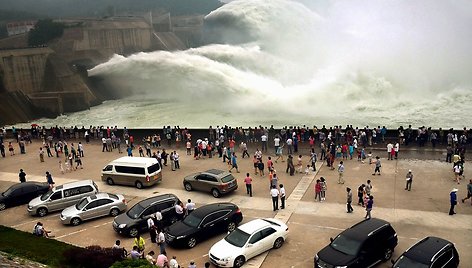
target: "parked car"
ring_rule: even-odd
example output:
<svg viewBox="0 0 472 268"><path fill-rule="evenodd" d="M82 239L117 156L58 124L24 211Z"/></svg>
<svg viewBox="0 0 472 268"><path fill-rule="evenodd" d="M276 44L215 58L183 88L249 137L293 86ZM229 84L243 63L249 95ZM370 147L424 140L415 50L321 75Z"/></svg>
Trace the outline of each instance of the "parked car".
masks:
<svg viewBox="0 0 472 268"><path fill-rule="evenodd" d="M148 231L147 220L152 215L159 211L162 213L163 219L162 226L166 226L177 221L177 215L175 211L175 205L179 200L174 194L165 194L148 198L139 202L126 212L115 217L113 223L113 227L116 232L133 237L136 237L140 233Z"/></svg>
<svg viewBox="0 0 472 268"><path fill-rule="evenodd" d="M121 212L126 210L127 206L126 202L123 195L106 193L98 193L98 194L86 197L81 200L75 205L69 207L63 210L60 216L62 224L70 224L75 226L79 225L83 221L104 216L110 215L115 217L119 215Z"/></svg>
<svg viewBox="0 0 472 268"><path fill-rule="evenodd" d="M30 182L18 183L13 185L8 188L5 192L1 193L0 198L0 211L6 209L6 208L24 204L26 204L34 198L45 193L49 190L49 186L47 183L43 183L32 181L28 181Z"/></svg>
<svg viewBox="0 0 472 268"><path fill-rule="evenodd" d="M227 231L233 231L243 218L241 211L235 204L229 203L215 203L211 204L205 205L196 209L181 221L176 222L168 228L165 234L166 242L172 246L184 246L192 248L199 242L219 233Z"/></svg>
<svg viewBox="0 0 472 268"><path fill-rule="evenodd" d="M238 188L237 180L234 177L230 172L216 169L212 169L202 172L194 173L184 178L183 182L184 188L188 191L197 190L202 191L209 192L216 198L220 197L221 195L226 194L235 190Z"/></svg>
<svg viewBox="0 0 472 268"><path fill-rule="evenodd" d="M381 219L372 218L360 222L342 232L334 239L331 238L331 243L316 254L314 258L314 268L341 267L351 268L358 267L360 268L370 267L381 261L388 261L392 256L394 249L397 245L398 241L396 232L388 222Z"/></svg>
<svg viewBox="0 0 472 268"><path fill-rule="evenodd" d="M139 189L153 185L162 180L161 166L160 165L156 158L142 157L129 157L125 156L112 161L102 169L102 181L108 182L106 183L112 186L113 184L134 186Z"/></svg>
<svg viewBox="0 0 472 268"><path fill-rule="evenodd" d="M42 217L46 215L50 212L62 210L68 207L77 203L83 198L98 193L98 187L93 180L82 180L63 184L59 186L54 187L47 192L40 196L31 200L28 204L27 210L30 215L37 215Z"/></svg>
<svg viewBox="0 0 472 268"><path fill-rule="evenodd" d="M273 248L277 249L282 246L288 235L288 228L286 224L279 220L271 218L267 218L265 219L256 219L242 225L237 228L223 239L213 245L209 251L209 258L212 263L220 267L240 267L248 260L264 252Z"/></svg>
<svg viewBox="0 0 472 268"><path fill-rule="evenodd" d="M393 268L413 267L424 268L454 268L459 266L459 255L453 243L444 239L436 237L426 237L415 244L408 249L395 261L392 260Z"/></svg>

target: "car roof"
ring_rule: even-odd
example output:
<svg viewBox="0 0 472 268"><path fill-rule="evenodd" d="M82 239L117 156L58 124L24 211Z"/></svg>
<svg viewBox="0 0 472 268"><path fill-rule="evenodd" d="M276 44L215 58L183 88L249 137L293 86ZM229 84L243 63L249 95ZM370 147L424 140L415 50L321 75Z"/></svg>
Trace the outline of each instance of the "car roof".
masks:
<svg viewBox="0 0 472 268"><path fill-rule="evenodd" d="M342 232L342 234L349 237L360 241L365 240L365 239L376 231L384 228L387 226L391 226L389 225L391 224L384 220L376 218L372 218L370 219L364 220L356 224Z"/></svg>
<svg viewBox="0 0 472 268"><path fill-rule="evenodd" d="M88 198L92 200L100 199L104 198L108 198L110 197L108 193L101 192L99 193L98 193L94 195L89 196Z"/></svg>
<svg viewBox="0 0 472 268"><path fill-rule="evenodd" d="M445 247L452 244L451 242L441 238L435 237L429 236L431 237L426 237L415 244L405 251L404 255L410 258L419 262L427 264L431 263L433 257L440 251Z"/></svg>
<svg viewBox="0 0 472 268"><path fill-rule="evenodd" d="M58 190L65 188L67 189L78 186L93 185L93 181L91 180L79 180L81 181L77 181L66 183L63 184L55 187L54 188Z"/></svg>
<svg viewBox="0 0 472 268"><path fill-rule="evenodd" d="M29 181L22 183L18 183L13 185L8 188L9 189L13 190L16 189L23 187L27 185L31 185L44 186L42 185L46 186L46 183L39 182L33 181Z"/></svg>
<svg viewBox="0 0 472 268"><path fill-rule="evenodd" d="M178 199L175 195L171 194L164 194L162 195L154 196L143 200L139 202L140 205L144 207L146 207L156 202L161 201L167 199L171 199L178 200Z"/></svg>
<svg viewBox="0 0 472 268"><path fill-rule="evenodd" d="M202 218L212 212L225 209L234 209L238 207L235 204L227 202L223 202L221 203L215 203L209 204L199 207L192 212L195 216Z"/></svg>
<svg viewBox="0 0 472 268"><path fill-rule="evenodd" d="M257 219L250 221L238 227L238 228L246 233L251 234L256 231L261 229L262 228L270 226L272 226L272 224L270 222L263 219Z"/></svg>
<svg viewBox="0 0 472 268"><path fill-rule="evenodd" d="M212 175L216 177L222 177L228 174L231 174L227 171L216 169L210 169L208 170L207 170L201 173L204 173Z"/></svg>
<svg viewBox="0 0 472 268"><path fill-rule="evenodd" d="M134 164L147 165L151 165L157 163L157 159L156 158L144 157L133 157L123 156L125 157L121 157L110 162L109 164Z"/></svg>

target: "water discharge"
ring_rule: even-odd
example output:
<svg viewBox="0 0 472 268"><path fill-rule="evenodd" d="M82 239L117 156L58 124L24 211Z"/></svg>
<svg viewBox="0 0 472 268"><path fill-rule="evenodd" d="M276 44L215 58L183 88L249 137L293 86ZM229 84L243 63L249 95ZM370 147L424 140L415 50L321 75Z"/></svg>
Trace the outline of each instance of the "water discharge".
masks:
<svg viewBox="0 0 472 268"><path fill-rule="evenodd" d="M231 2L205 16L205 37L211 44L186 51L139 53L126 57L118 55L88 71L91 76L99 76L110 81L117 81L115 90L132 90L132 96L119 100L108 101L89 110L61 116L53 120L39 120L42 125L113 125L133 127L159 127L163 125L177 125L191 127L203 127L226 124L234 126L321 124L333 125L344 124L396 127L409 124L439 127L457 127L470 126L472 110L472 54L469 50L472 46L472 3L465 0L451 0L431 1L426 0L342 1L300 1L306 4L287 0L243 0Z"/></svg>

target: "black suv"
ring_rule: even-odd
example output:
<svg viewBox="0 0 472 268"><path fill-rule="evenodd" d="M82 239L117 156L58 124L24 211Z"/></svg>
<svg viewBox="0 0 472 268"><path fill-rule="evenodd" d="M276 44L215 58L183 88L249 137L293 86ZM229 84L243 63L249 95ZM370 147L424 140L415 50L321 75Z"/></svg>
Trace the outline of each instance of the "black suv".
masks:
<svg viewBox="0 0 472 268"><path fill-rule="evenodd" d="M241 211L235 204L229 203L216 203L212 204L209 204L196 209L191 213L182 221L177 222L170 226L165 234L166 242L172 246L181 246L193 248L198 242L225 231L233 231L242 220L243 218Z"/></svg>
<svg viewBox="0 0 472 268"><path fill-rule="evenodd" d="M391 258L398 241L396 232L388 222L380 219L372 218L360 222L340 233L336 238L332 239L330 244L317 253L314 259L314 268L326 268L341 267L352 268L357 267L362 268L372 266L381 261L386 261Z"/></svg>
<svg viewBox="0 0 472 268"><path fill-rule="evenodd" d="M408 267L440 268L444 267L449 268L458 267L459 263L459 255L453 243L438 237L426 237L415 244L405 251L395 262L392 260L393 268Z"/></svg>
<svg viewBox="0 0 472 268"><path fill-rule="evenodd" d="M147 219L160 210L163 217L162 224L165 226L169 225L177 221L177 215L175 211L175 205L179 200L174 194L165 194L148 198L139 202L126 212L116 217L113 222L113 227L116 232L134 237L135 237L140 233L148 231Z"/></svg>

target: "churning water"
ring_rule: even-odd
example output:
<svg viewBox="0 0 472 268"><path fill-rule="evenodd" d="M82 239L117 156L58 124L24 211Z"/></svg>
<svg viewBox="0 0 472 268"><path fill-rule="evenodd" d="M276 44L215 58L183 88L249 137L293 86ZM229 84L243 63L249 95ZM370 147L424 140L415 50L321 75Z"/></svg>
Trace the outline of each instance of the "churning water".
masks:
<svg viewBox="0 0 472 268"><path fill-rule="evenodd" d="M431 1L427 0L337 1L304 1L309 7L297 2L286 0L243 0L231 2L205 16L204 34L210 45L184 51L140 53L126 57L118 55L89 71L90 75L118 81L116 88L131 89L134 93L128 98L106 102L89 110L61 116L53 120L39 120L41 125L114 125L132 127L160 127L164 125L176 125L191 127L207 127L211 125L251 126L264 125L334 125L343 124L396 127L408 124L438 127L470 127L472 110L472 3L466 0L451 0Z"/></svg>

